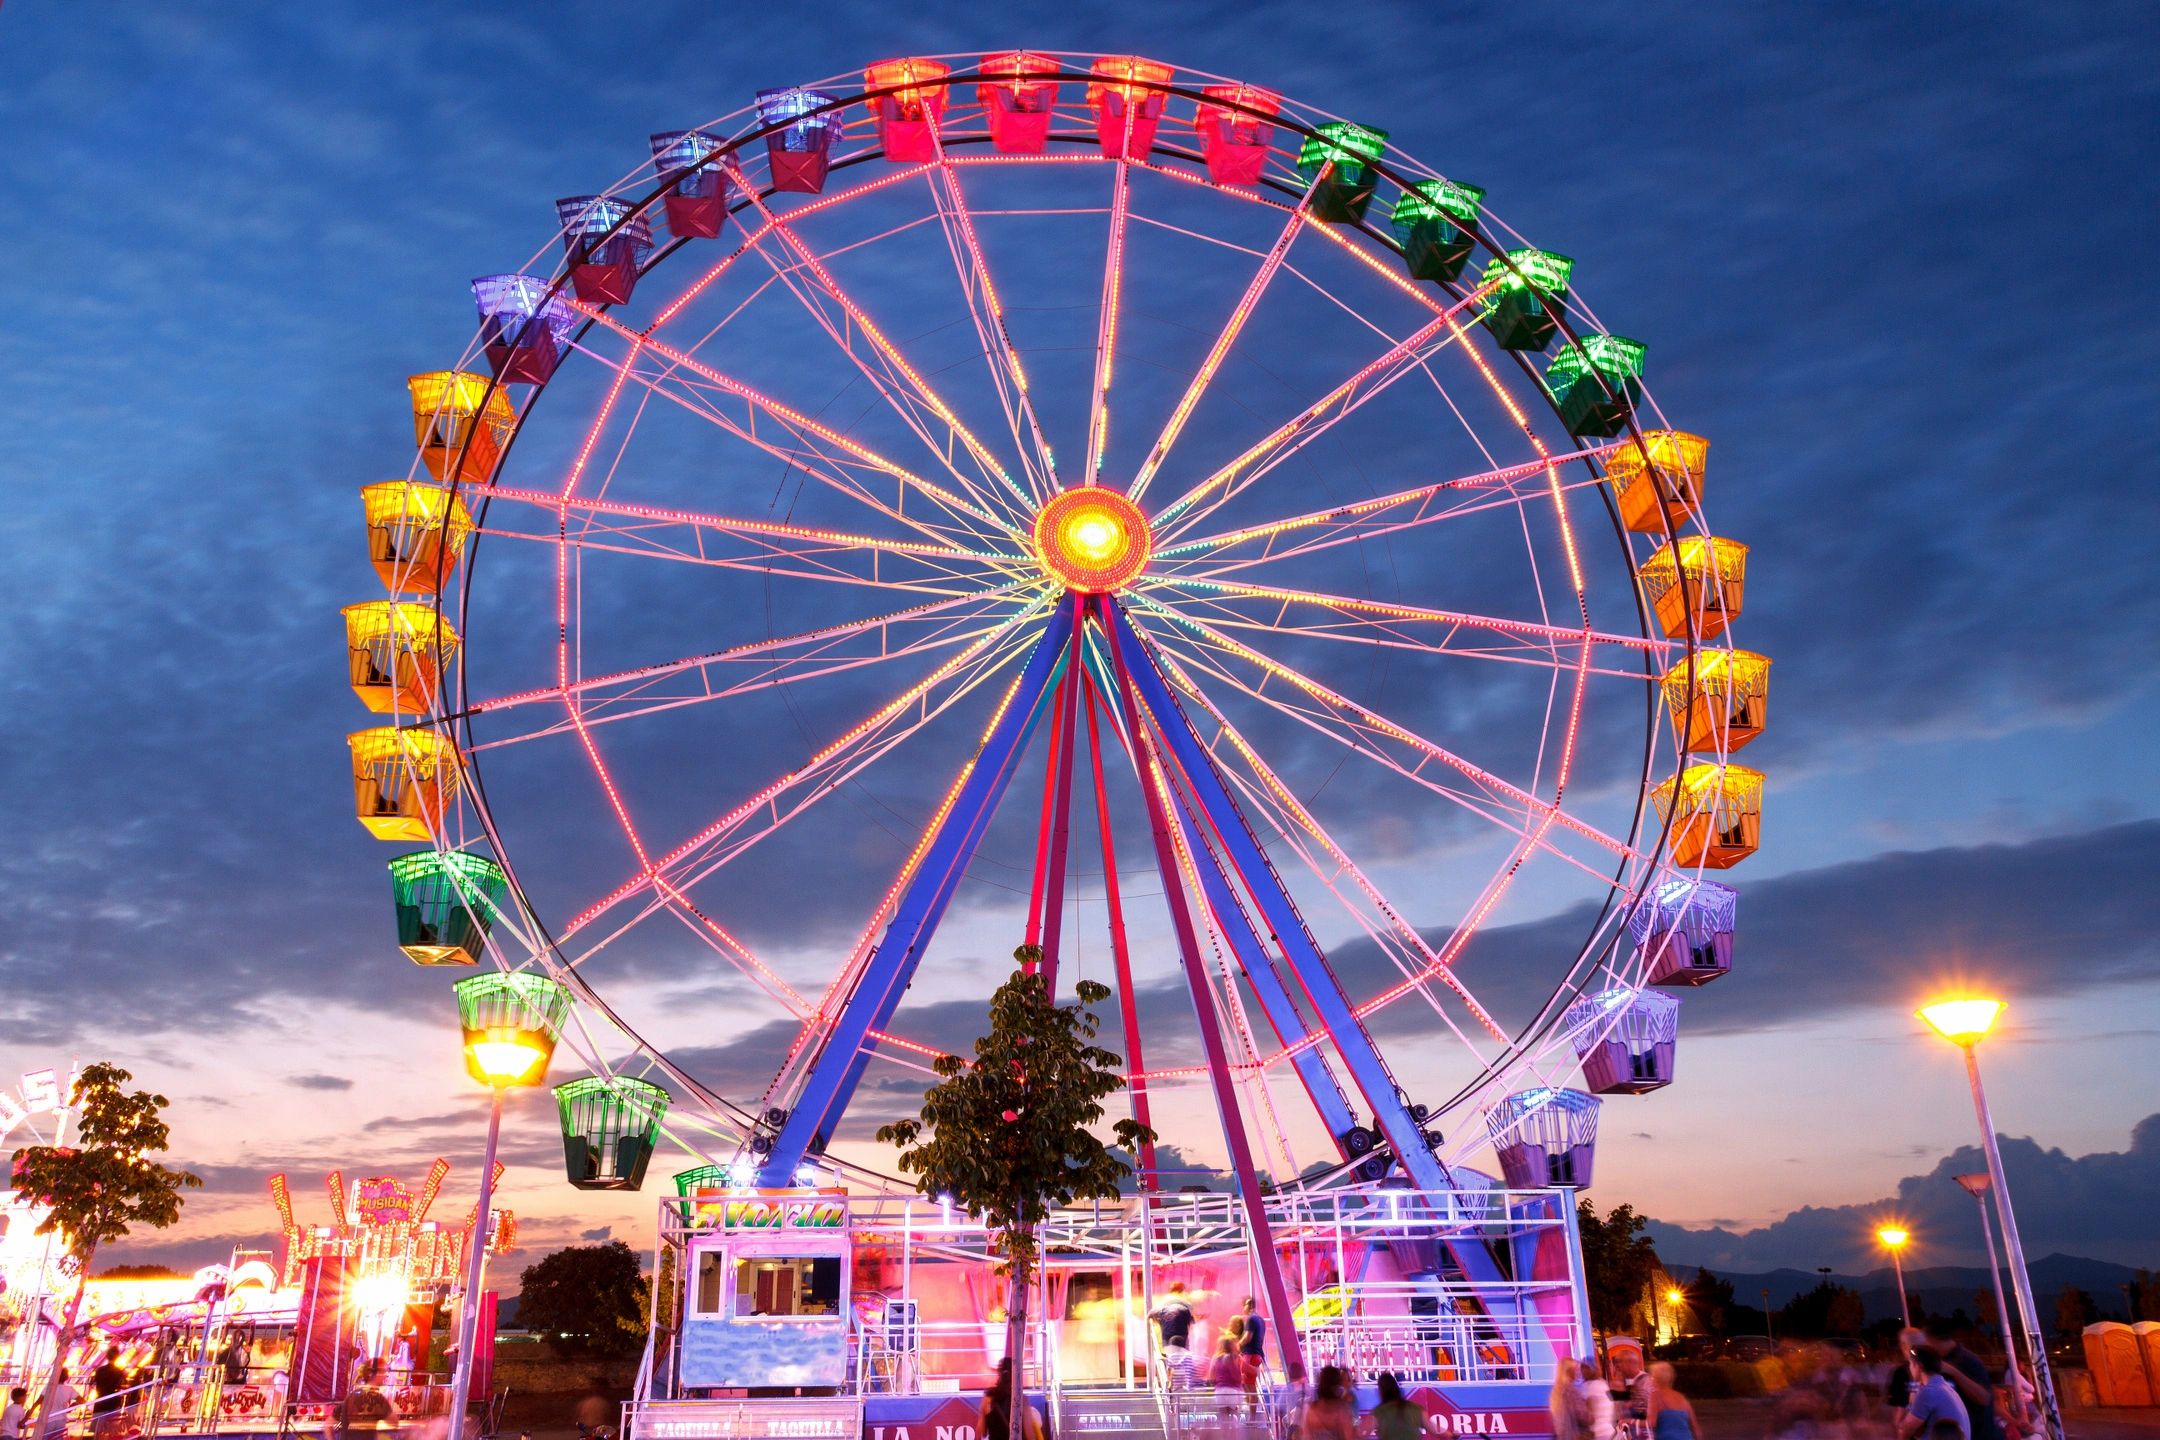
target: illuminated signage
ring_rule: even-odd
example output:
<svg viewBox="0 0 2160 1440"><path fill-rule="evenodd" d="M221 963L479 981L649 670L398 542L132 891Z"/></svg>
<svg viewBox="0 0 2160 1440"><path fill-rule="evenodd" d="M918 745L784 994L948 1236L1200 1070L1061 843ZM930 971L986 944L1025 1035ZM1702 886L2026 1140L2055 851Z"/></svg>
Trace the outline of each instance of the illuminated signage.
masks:
<svg viewBox="0 0 2160 1440"><path fill-rule="evenodd" d="M57 1069L47 1068L21 1074L17 1091L0 1090L0 1140L4 1140L20 1125L33 1116L65 1113L67 1096L73 1090L73 1075L63 1087Z"/></svg>
<svg viewBox="0 0 2160 1440"><path fill-rule="evenodd" d="M801 1192L772 1192L753 1195L719 1195L703 1192L692 1202L693 1220L699 1226L752 1231L843 1230L848 1217L845 1200L839 1191L828 1194L805 1194Z"/></svg>

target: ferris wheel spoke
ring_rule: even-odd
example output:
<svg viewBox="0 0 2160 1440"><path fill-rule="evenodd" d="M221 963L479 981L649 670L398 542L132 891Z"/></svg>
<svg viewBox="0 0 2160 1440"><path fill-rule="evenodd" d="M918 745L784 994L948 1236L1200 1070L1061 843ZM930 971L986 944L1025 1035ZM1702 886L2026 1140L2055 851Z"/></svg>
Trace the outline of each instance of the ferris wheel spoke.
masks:
<svg viewBox="0 0 2160 1440"><path fill-rule="evenodd" d="M1104 278L1099 309L1094 373L1091 394L1086 457L1082 477L1082 484L1098 484L1108 438L1110 389L1112 385L1118 330L1127 224L1130 213L1130 163L1122 160L1115 165L1108 239L1106 245Z"/></svg>
<svg viewBox="0 0 2160 1440"><path fill-rule="evenodd" d="M1525 819L1521 810L1497 805L1488 797L1437 781L1430 770L1388 749L1375 735L1323 707L1295 703L1278 693L1270 693L1230 671L1203 645L1195 645L1191 636L1175 637L1158 633L1150 637L1184 665L1189 674L1202 673L1262 706L1321 735L1477 817L1481 821L1515 837L1513 855L1451 939L1434 953L1442 968L1450 964L1531 852L1544 852L1581 873L1602 890L1618 889L1611 874L1561 847L1551 833L1553 810ZM1366 1004L1384 1006L1408 991L1398 987ZM1418 974L1417 983L1440 977L1438 971ZM1629 852L1628 865L1640 866L1641 852Z"/></svg>
<svg viewBox="0 0 2160 1440"><path fill-rule="evenodd" d="M1038 498L1046 498L1058 489L1054 456L1032 402L1027 375L1014 345L958 171L945 152L936 125L928 133L938 161L928 181L967 304L1015 444Z"/></svg>
<svg viewBox="0 0 2160 1440"><path fill-rule="evenodd" d="M465 482L463 489L479 498L529 505L551 513L571 513L595 518L595 533L612 533L604 521L627 521L613 533L634 533L647 537L674 527L691 532L714 532L764 547L764 552L780 555L856 551L914 559L968 561L985 567L1030 565L1027 555L1014 550L988 550L966 544L887 538L779 521L560 494L473 482ZM702 538L688 545L685 553L702 553Z"/></svg>
<svg viewBox="0 0 2160 1440"><path fill-rule="evenodd" d="M574 918L563 930L564 939L576 935L623 901L646 890L763 811L776 807L782 797L811 782L819 782L819 793L829 792L854 755L870 749L911 711L922 708L921 718L900 728L912 733L941 710L925 697L963 671L1001 639L1013 636L1023 624L1042 613L1045 602L1038 601L1006 620L840 734L798 766L786 772L649 864Z"/></svg>
<svg viewBox="0 0 2160 1440"><path fill-rule="evenodd" d="M650 395L661 397L784 464L790 473L798 472L856 501L934 543L949 546L994 545L1014 538L1008 527L997 527L987 532L934 498L943 513L943 519L908 514L905 509L906 486L897 487L894 502L888 502L864 486L860 474L891 476L890 472L842 451L836 453L821 446L815 436L780 425L776 428L798 441L797 447L785 446L757 432L758 407L746 404L740 417L727 413L722 402L740 400L733 392L683 377L679 366L667 365L658 375L640 371L634 362L648 347L634 346L630 360L616 361L577 341L574 348L616 371L621 382L636 379Z"/></svg>
<svg viewBox="0 0 2160 1440"><path fill-rule="evenodd" d="M945 571L951 578L929 578L912 580L858 573L828 556L777 551L758 556L699 555L648 544L630 544L592 537L554 536L490 526L477 528L475 533L503 539L544 545L565 555L573 552L618 555L645 560L682 564L775 577L848 585L894 593L965 598L985 593L986 581L1003 578L1002 571L992 576ZM851 556L854 552L836 551L834 555Z"/></svg>
<svg viewBox="0 0 2160 1440"><path fill-rule="evenodd" d="M685 657L476 702L447 719L499 714L548 701L574 702L588 725L611 723L655 712L731 699L744 694L931 653L979 639L1004 618L972 596L775 639ZM566 721L471 744L470 752L491 750L563 733ZM663 681L695 672L695 684L683 694L658 689ZM894 635L902 624L933 627L920 636ZM957 614L941 613L961 604L974 607Z"/></svg>
<svg viewBox="0 0 2160 1440"><path fill-rule="evenodd" d="M1468 647L1434 642L1396 631L1384 622L1358 621L1332 626L1290 624L1275 620L1258 620L1211 604L1205 618L1223 630L1277 636L1292 640L1313 640L1339 644L1355 644L1416 654L1520 665L1572 674L1582 667L1588 674L1651 684L1659 677L1644 671L1596 666L1580 667L1566 659L1529 646L1517 649Z"/></svg>
<svg viewBox="0 0 2160 1440"><path fill-rule="evenodd" d="M1537 461L1535 468L1545 481L1534 488L1510 483L1498 497L1463 499L1451 505L1419 509L1408 518L1390 520L1377 516L1362 516L1310 538L1277 549L1265 527L1260 527L1267 542L1261 554L1228 560L1212 566L1192 566L1173 572L1181 578L1211 579L1363 541L1372 540L1478 514L1514 510L1520 518L1532 503L1553 505L1570 552L1570 575L1576 575L1571 534L1567 527L1566 496L1574 491L1600 488L1606 483L1595 475L1568 482L1559 481L1556 466Z"/></svg>
<svg viewBox="0 0 2160 1440"><path fill-rule="evenodd" d="M1253 446L1188 489L1160 511L1153 523L1171 541L1289 459L1405 376L1416 372L1435 354L1463 339L1463 332L1452 323L1456 316L1480 302L1486 291L1480 288L1400 340Z"/></svg>
<svg viewBox="0 0 2160 1440"><path fill-rule="evenodd" d="M1426 484L1266 522L1162 545L1153 556L1187 565L1233 546L1261 542L1271 545L1279 537L1323 526L1341 528L1388 523L1387 533L1435 519L1451 518L1496 505L1520 505L1526 497L1519 482L1540 477L1551 467L1602 457L1618 447L1602 445ZM1427 505L1453 492L1468 492L1481 497L1458 509L1426 510ZM1406 506L1416 507L1406 519L1389 514ZM1497 501L1484 493L1493 491L1503 492ZM1361 531L1350 538L1367 538L1371 532Z"/></svg>
<svg viewBox="0 0 2160 1440"><path fill-rule="evenodd" d="M813 451L812 438L851 457L858 464L886 476L943 508L979 539L998 532L1024 543L1024 536L1008 519L980 509L957 493L906 468L803 413L776 400L648 334L633 332L599 309L571 301L574 307L626 342L681 371L689 372L747 407L751 418L738 432L754 438L756 415L768 416ZM915 520L861 492L843 487L844 493L852 493L908 524L917 525ZM967 523L968 519L990 528L985 532Z"/></svg>
<svg viewBox="0 0 2160 1440"><path fill-rule="evenodd" d="M1237 624L1320 638L1355 639L1361 629L1377 641L1386 636L1412 649L1500 658L1529 658L1519 653L1449 649L1445 641L1464 629L1523 641L1523 649L1546 657L1546 663L1565 664L1559 657L1559 647L1589 644L1639 652L1661 659L1674 647L1670 642L1645 637L1351 597L1301 589L1227 581L1168 577L1147 587L1154 599L1205 603L1223 610L1231 601L1265 602L1275 613L1262 622L1241 611L1227 611ZM1328 626L1303 627L1282 621L1292 606L1309 606L1335 617ZM1398 626L1439 625L1446 633L1439 642L1418 642ZM1645 679L1644 669L1595 671L1636 679Z"/></svg>
<svg viewBox="0 0 2160 1440"><path fill-rule="evenodd" d="M791 269L759 243L758 250L825 333L917 436L953 479L987 510L994 505L951 459L949 445L941 446L923 425L918 415L893 392L892 381L905 385L915 404L929 411L945 428L949 439L957 439L982 471L983 478L1001 484L1025 514L1033 508L1032 498L882 330L863 307L844 290L825 263L796 230L796 215L777 218L731 160L728 170L766 223L758 233L777 236L852 324L852 332L842 330L787 272ZM851 344L850 333L860 333L882 359L885 373L882 377ZM927 216L914 223L929 223Z"/></svg>
<svg viewBox="0 0 2160 1440"><path fill-rule="evenodd" d="M1224 768L1252 806L1266 815L1278 835L1297 852L1310 870L1363 925L1365 919L1336 886L1336 876L1347 876L1398 940L1430 968L1439 960L1419 932L1385 896L1222 711L1188 670L1166 654L1168 677L1216 724L1218 740L1227 741L1258 784L1250 785L1234 768ZM1507 1039L1488 1012L1447 966L1436 972L1483 1028L1500 1041ZM1336 872L1331 874L1292 832L1301 831L1325 851ZM1436 1013L1447 1014L1428 990L1426 996ZM1210 751L1220 757L1219 744L1208 741ZM1380 947L1393 958L1393 947Z"/></svg>
<svg viewBox="0 0 2160 1440"><path fill-rule="evenodd" d="M1525 825L1559 824L1616 855L1633 857L1634 849L1563 810L1556 799L1549 802L1433 742L1403 724L1333 690L1295 668L1266 655L1189 614L1175 611L1138 596L1139 605L1206 640L1213 647L1284 681L1344 720L1359 734L1371 740L1384 739L1411 751L1420 758L1405 773L1415 775L1433 761L1463 776L1498 801L1504 802L1523 815ZM1567 777L1565 764L1555 778L1555 796L1563 791ZM1575 733L1571 723L1563 754L1571 757ZM1239 686L1249 694L1258 694L1258 687ZM1452 797L1461 793L1434 786Z"/></svg>
<svg viewBox="0 0 2160 1440"><path fill-rule="evenodd" d="M1126 493L1137 502L1167 458L1169 452L1226 359L1230 349L1283 264L1293 242L1306 227L1312 194L1335 169L1332 159L1317 170L1299 204L1292 209L1282 229L1162 429Z"/></svg>

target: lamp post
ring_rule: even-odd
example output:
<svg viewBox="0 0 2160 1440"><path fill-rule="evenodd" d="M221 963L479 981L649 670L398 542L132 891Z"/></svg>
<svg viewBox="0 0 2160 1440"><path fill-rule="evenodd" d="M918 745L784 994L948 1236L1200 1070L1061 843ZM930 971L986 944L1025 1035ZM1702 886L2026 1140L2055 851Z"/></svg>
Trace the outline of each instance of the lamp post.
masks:
<svg viewBox="0 0 2160 1440"><path fill-rule="evenodd" d="M1685 1291L1677 1285L1665 1290L1665 1298L1674 1316L1673 1339L1678 1340L1684 1333L1685 1309Z"/></svg>
<svg viewBox="0 0 2160 1440"><path fill-rule="evenodd" d="M1983 1237L2005 1350L2006 1366L2014 1372L2017 1356L2010 1313L2005 1297L1987 1200L1990 1182L1986 1172L1954 1176L1957 1183L1976 1199L1982 1225ZM2021 1397L2021 1389L2013 1382L2008 1387L2014 1412L2021 1425L2027 1419Z"/></svg>
<svg viewBox="0 0 2160 1440"><path fill-rule="evenodd" d="M2063 1422L2052 1382L2047 1353L1997 1140L1977 1063L1976 1046L1988 1033L2005 1007L2000 1001L1976 996L1937 1001L1916 1012L1939 1034L1958 1046L1963 1054L2003 1236L2004 1256L2026 1335L2036 1396L2051 1440L2064 1440Z"/></svg>
<svg viewBox="0 0 2160 1440"><path fill-rule="evenodd" d="M501 1121L508 1089L533 1087L543 1083L560 1028L569 1010L569 994L561 984L539 974L521 973L480 973L457 982L453 987L459 1008L466 1068L471 1078L490 1089L490 1116L473 1229L466 1242L464 1282L450 1410L450 1440L462 1440L472 1380Z"/></svg>
<svg viewBox="0 0 2160 1440"><path fill-rule="evenodd" d="M1903 1327L1907 1329L1912 1328L1909 1299L1902 1270L1901 1252L1910 1239L1910 1231L1898 1225L1886 1225L1876 1230L1876 1238L1889 1252L1893 1262Z"/></svg>

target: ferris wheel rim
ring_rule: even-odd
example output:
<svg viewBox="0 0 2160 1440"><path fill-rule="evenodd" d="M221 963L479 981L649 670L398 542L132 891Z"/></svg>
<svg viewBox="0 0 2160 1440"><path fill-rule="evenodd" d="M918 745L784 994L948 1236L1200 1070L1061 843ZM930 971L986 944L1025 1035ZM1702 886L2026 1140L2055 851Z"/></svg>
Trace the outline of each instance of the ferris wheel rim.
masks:
<svg viewBox="0 0 2160 1440"><path fill-rule="evenodd" d="M1644 889L1657 878L1670 834L1672 819L1668 816L1660 830L1659 838L1648 853L1636 849L1642 823L1642 807L1646 803L1656 765L1654 750L1657 736L1656 693L1654 684L1646 687L1646 707L1652 718L1646 729L1645 745L1646 757L1639 781L1635 812L1627 838L1630 851L1642 856L1642 878L1634 884L1628 898L1629 903L1639 899ZM1620 895L1617 883L1607 889L1605 903L1575 960L1532 1026L1525 1026L1525 1033L1546 1019L1546 1012L1555 1008L1563 998L1581 992L1573 977L1602 950L1608 950L1615 940L1599 940L1605 915L1611 912ZM477 761L467 765L476 809L482 817L482 825L499 860L508 871L510 864L509 852L502 844L487 803ZM477 567L477 551L480 534L473 536L474 553L458 583L458 611L461 623L468 618L472 583ZM1608 515L1613 520L1631 576L1637 568L1633 547L1619 525L1609 494L1604 497ZM639 1047L665 1065L664 1051L650 1044L609 1011L611 1022L627 1037L634 1039ZM517 414L516 427L504 443L503 454L505 461L534 405L529 401ZM686 242L679 238L656 253L644 273L654 270ZM456 662L458 693L462 701L466 696L466 653L461 649ZM1272 117L1274 123L1310 136L1315 133L1310 127L1287 117ZM1197 160L1202 158L1191 152L1180 153L1173 147L1158 145L1151 154L1166 154L1178 160ZM1649 619L1638 584L1636 598L1639 626L1648 639ZM471 716L468 710L457 721L467 743L459 748L462 754L472 743ZM1356 228L1384 248L1393 248L1392 242L1365 223ZM836 100L832 108L839 110L858 104L871 92L859 92ZM873 152L834 161L835 169L880 158ZM1684 649L1691 666L1699 644L1691 632L1677 648ZM639 211L647 209L667 190L664 182L643 199ZM513 877L513 890L520 904L537 924L537 918ZM730 141L731 150L757 138L764 132L755 131ZM1375 162L1373 168L1387 178L1398 178L1387 163ZM1172 86L1161 86L1164 93L1198 97L1190 90ZM1629 419L1629 432L1640 443L1641 430L1632 414ZM546 952L558 959L562 958L551 936L547 941ZM952 76L946 84L971 83L974 76ZM593 1002L598 1004L597 993L579 977L581 985ZM1654 411L1655 402L1645 390L1643 406ZM699 1086L698 1091L710 1102L719 1097ZM567 280L567 270L554 284L558 290ZM1517 355L1518 364L1528 369L1527 358ZM1572 324L1566 314L1560 317L1563 328ZM436 608L440 614L444 597L437 595ZM1621 871L1625 872L1629 857L1622 856ZM696 1084L686 1076L676 1076L685 1084ZM482 514L490 499L482 496ZM730 1110L740 1110L731 1102L723 1102ZM587 321L579 333L583 333L593 322ZM536 387L533 398L546 387ZM1181 74L1196 75L1200 72L1180 71ZM1566 331L1573 340L1575 332L1570 328ZM566 971L575 968L565 963ZM768 196L773 192L769 189L763 193Z"/></svg>

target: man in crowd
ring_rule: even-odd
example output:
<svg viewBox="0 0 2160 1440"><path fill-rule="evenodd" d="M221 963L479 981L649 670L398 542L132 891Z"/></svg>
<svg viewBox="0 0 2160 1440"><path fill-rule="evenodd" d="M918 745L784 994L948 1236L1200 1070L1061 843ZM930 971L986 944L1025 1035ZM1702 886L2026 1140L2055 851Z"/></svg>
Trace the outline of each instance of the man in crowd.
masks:
<svg viewBox="0 0 2160 1440"><path fill-rule="evenodd" d="M1926 1326L1929 1347L1942 1357L1943 1376L1957 1391L1968 1413L1972 1440L2003 1440L2002 1430L1995 1412L1993 1380L1981 1358L1958 1340L1950 1323L1943 1317L1928 1319Z"/></svg>
<svg viewBox="0 0 2160 1440"><path fill-rule="evenodd" d="M121 1417L124 1401L122 1393L128 1388L130 1376L120 1364L121 1351L116 1344L108 1349L101 1364L91 1373L90 1381L95 1397L92 1408L92 1428L95 1435L102 1437L113 1433Z"/></svg>
<svg viewBox="0 0 2160 1440"><path fill-rule="evenodd" d="M1961 1440L1974 1440L1974 1432L1967 1409L1957 1390L1945 1377L1943 1358L1925 1344L1915 1349L1910 1361L1911 1395L1909 1406L1897 1423L1897 1440L1931 1440L1953 1428Z"/></svg>

